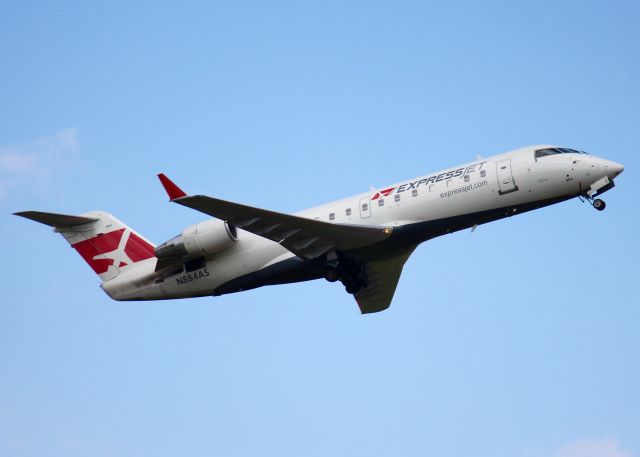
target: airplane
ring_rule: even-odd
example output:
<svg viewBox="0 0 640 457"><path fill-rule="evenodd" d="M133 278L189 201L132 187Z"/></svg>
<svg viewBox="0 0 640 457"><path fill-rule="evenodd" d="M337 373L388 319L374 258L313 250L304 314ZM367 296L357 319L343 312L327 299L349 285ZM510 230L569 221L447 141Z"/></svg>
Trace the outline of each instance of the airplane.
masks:
<svg viewBox="0 0 640 457"><path fill-rule="evenodd" d="M26 211L13 214L48 225L62 235L100 277L102 290L117 301L174 299L229 294L269 285L284 284L324 278L330 282L341 281L348 293L353 294L362 314L383 311L390 305L405 262L420 243L440 236L530 211L577 197L602 212L606 205L598 196L614 187L614 180L624 169L623 165L573 149L550 145L536 145L484 158L292 214L279 213L202 195L188 195L164 174L157 175L171 201L214 217L186 228L180 234L157 246L107 212L93 211L79 215Z"/></svg>

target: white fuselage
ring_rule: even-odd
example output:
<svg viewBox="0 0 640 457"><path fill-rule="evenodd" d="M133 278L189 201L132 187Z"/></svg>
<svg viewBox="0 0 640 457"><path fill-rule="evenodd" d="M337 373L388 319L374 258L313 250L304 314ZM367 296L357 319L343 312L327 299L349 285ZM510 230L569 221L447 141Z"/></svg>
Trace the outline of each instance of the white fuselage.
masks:
<svg viewBox="0 0 640 457"><path fill-rule="evenodd" d="M297 216L333 223L401 228L414 227L413 235L417 243L441 234L512 215L585 194L592 184L607 176L611 180L621 172L621 166L601 158L581 153L567 153L535 158L534 151L545 146L532 146L475 161L401 182L390 186L319 206L299 212ZM238 241L220 252L205 259L207 265L189 273L183 269L161 277L154 272L155 258L146 260L140 266L102 284L104 289L112 298L119 300L144 299L162 299L212 295L221 285L295 257L293 253L277 243L246 231L238 230ZM438 221L440 227L447 227L447 221L455 221L448 229L428 232L429 222ZM419 232L423 226L426 230L423 237Z"/></svg>

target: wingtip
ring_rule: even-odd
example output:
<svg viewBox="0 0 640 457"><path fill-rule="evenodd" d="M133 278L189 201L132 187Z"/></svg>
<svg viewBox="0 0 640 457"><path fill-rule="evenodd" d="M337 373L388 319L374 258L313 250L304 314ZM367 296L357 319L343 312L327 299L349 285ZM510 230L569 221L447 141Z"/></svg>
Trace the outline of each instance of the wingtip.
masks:
<svg viewBox="0 0 640 457"><path fill-rule="evenodd" d="M172 201L178 198L187 196L187 194L163 173L158 173L158 177L169 197L170 201Z"/></svg>

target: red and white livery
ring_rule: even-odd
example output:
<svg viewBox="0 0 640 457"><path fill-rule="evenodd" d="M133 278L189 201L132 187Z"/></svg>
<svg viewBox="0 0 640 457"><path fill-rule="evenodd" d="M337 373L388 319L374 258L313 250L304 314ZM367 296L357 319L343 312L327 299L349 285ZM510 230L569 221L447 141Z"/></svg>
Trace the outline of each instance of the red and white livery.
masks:
<svg viewBox="0 0 640 457"><path fill-rule="evenodd" d="M523 148L461 165L313 208L291 215L244 205L202 195L188 195L162 173L159 177L172 202L195 209L214 218L186 228L177 236L157 246L106 212L94 211L77 216L33 211L20 212L16 214L51 226L62 235L100 277L104 291L114 300L160 300L226 294L268 285L282 284L324 278L331 282L341 281L349 293L354 295L362 313L378 312L389 307L405 262L419 244L432 238L543 207L576 197L589 202L598 210L603 210L606 203L597 197L614 186L614 179L624 170L622 165L572 149L547 145Z"/></svg>

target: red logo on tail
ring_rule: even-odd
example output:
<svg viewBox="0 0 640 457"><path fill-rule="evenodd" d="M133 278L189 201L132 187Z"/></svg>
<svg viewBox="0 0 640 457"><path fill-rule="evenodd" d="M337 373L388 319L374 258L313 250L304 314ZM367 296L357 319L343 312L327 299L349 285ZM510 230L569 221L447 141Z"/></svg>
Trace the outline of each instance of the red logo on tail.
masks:
<svg viewBox="0 0 640 457"><path fill-rule="evenodd" d="M101 234L87 240L76 243L72 245L97 274L101 274L107 272L110 266L114 265L119 268L150 258L155 256L153 248L150 244L134 233L124 228L104 234Z"/></svg>

